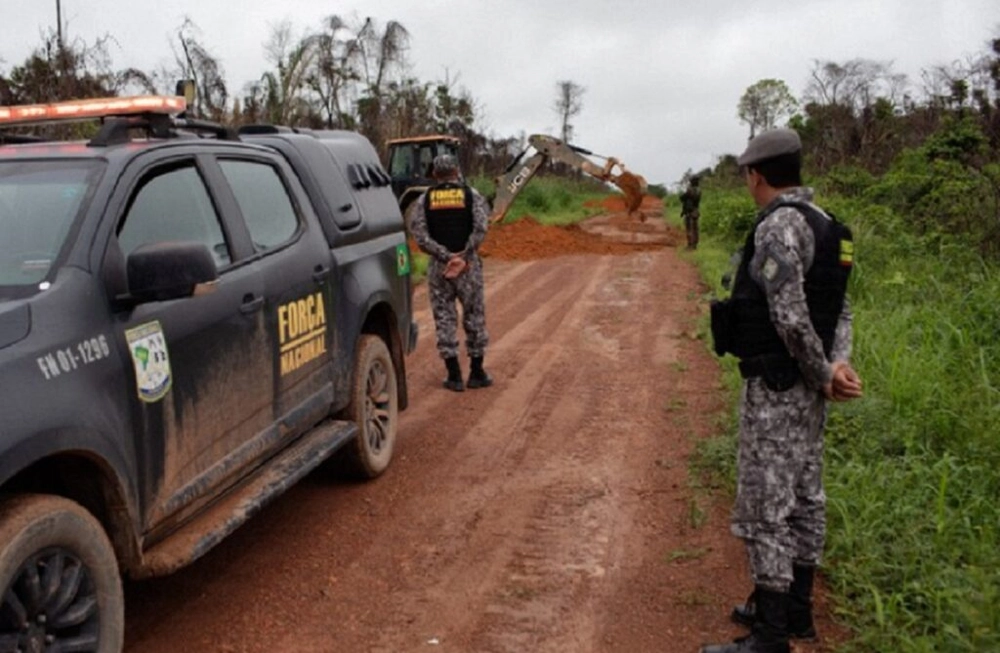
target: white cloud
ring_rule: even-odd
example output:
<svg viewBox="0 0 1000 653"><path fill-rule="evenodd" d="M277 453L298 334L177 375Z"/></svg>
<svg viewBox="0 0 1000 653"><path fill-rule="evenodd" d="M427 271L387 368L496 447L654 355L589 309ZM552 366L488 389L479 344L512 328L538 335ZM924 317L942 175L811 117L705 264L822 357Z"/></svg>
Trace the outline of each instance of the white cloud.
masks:
<svg viewBox="0 0 1000 653"><path fill-rule="evenodd" d="M480 0L358 1L287 0L281 3L185 0L137 5L101 0L61 0L68 35L90 41L109 33L114 39L113 58L117 67L133 66L149 70L173 61L168 41L187 16L200 28L202 41L221 61L233 91L267 70L263 47L273 25L287 19L299 31L318 24L328 14L400 21L410 31L413 73L425 81L456 77L481 105L486 129L499 136L556 131L559 121L552 108L557 80L568 79L586 88L582 112L574 121L577 143L601 154L616 156L652 182L674 183L686 170L710 166L719 155L739 151L748 131L736 118L736 104L746 88L763 77L781 79L799 96L815 59L841 61L857 57L894 62L894 69L918 82L921 69L950 62L981 51L1000 25L1000 5L994 0L828 0L734 2L721 0L682 3L659 0L511 0L487 3ZM2 0L4 19L0 23L0 66L6 69L21 62L55 23L54 0Z"/></svg>

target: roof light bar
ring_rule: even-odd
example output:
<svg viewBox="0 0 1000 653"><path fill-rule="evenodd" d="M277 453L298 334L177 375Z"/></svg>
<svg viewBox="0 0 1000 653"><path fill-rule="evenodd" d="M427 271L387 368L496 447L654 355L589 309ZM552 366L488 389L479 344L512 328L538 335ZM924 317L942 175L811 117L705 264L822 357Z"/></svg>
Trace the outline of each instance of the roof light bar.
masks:
<svg viewBox="0 0 1000 653"><path fill-rule="evenodd" d="M88 99L46 104L10 106L0 106L0 126L40 124L52 122L86 120L106 117L153 113L154 114L172 115L183 113L187 107L186 98L170 96L137 96L135 97Z"/></svg>

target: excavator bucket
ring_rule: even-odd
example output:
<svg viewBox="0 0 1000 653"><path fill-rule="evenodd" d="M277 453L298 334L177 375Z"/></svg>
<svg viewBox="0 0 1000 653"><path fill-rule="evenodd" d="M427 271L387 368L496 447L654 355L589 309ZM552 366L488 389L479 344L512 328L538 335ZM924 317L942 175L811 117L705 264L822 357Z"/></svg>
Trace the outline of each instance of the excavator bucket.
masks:
<svg viewBox="0 0 1000 653"><path fill-rule="evenodd" d="M640 176L624 170L620 175L613 176L612 180L624 193L627 210L630 215L634 213L640 207L647 185L644 179Z"/></svg>
<svg viewBox="0 0 1000 653"><path fill-rule="evenodd" d="M585 149L567 144L551 136L536 134L529 137L529 147L520 153L501 175L495 180L496 194L492 202L493 212L490 218L491 224L502 220L517 195L544 164L550 161L555 161L576 169L604 182L614 183L624 194L628 213L631 217L638 211L648 184L643 177L630 172L616 158L599 156ZM588 156L604 159L603 166L595 164ZM616 167L621 171L617 175L612 172ZM640 218L644 218L640 211Z"/></svg>

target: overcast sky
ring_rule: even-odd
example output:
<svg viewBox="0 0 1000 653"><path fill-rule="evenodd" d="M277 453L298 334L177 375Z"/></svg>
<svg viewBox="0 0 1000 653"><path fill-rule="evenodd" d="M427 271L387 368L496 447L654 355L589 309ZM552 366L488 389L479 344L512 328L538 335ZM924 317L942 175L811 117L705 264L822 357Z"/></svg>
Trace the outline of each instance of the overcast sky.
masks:
<svg viewBox="0 0 1000 653"><path fill-rule="evenodd" d="M267 69L263 46L274 26L288 19L297 33L316 27L326 15L400 22L409 31L411 72L423 82L455 77L481 105L480 130L495 136L558 132L559 120L553 108L558 80L570 80L585 88L582 113L574 119L575 143L600 154L615 156L652 183L674 183L688 170L712 165L720 155L741 151L749 131L736 117L736 105L747 87L764 78L782 79L799 98L815 59L843 62L856 57L890 62L918 86L921 70L984 52L989 38L1000 33L1000 0L708 0L681 2L666 0L434 0L413 1L233 0L166 0L162 2L107 0L61 0L66 35L90 42L107 33L115 38L112 53L115 68L136 67L149 71L172 63L171 38L187 16L200 28L201 41L221 62L231 91L237 92ZM0 0L0 70L20 64L56 23L56 0Z"/></svg>

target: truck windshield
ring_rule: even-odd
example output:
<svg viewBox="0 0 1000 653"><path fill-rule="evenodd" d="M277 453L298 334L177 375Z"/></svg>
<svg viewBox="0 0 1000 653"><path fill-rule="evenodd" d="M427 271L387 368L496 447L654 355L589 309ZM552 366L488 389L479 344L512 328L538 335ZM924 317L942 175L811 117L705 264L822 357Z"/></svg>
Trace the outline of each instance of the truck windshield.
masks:
<svg viewBox="0 0 1000 653"><path fill-rule="evenodd" d="M33 285L45 280L64 245L68 234L103 166L95 161L0 161L0 287Z"/></svg>

